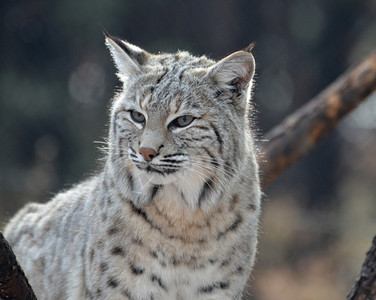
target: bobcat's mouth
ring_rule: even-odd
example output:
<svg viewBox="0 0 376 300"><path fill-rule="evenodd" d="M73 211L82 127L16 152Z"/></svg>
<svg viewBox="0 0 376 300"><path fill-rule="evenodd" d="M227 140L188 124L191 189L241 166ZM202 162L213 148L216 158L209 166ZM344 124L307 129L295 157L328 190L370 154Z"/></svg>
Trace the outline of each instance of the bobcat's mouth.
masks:
<svg viewBox="0 0 376 300"><path fill-rule="evenodd" d="M161 171L150 166L148 166L147 169L148 172L155 172L163 175L167 175L172 174L178 172L180 168L172 169L171 168L163 169L163 171Z"/></svg>
<svg viewBox="0 0 376 300"><path fill-rule="evenodd" d="M174 182L180 178L181 173L178 171L183 169L181 167L171 168L161 167L156 164L146 163L133 163L138 171L137 173L139 178L143 178L147 182L153 184L161 185L165 185Z"/></svg>
<svg viewBox="0 0 376 300"><path fill-rule="evenodd" d="M141 170L145 171L148 173L155 173L164 176L172 174L178 172L180 168L175 168L167 167L169 168L164 167L160 167L157 165L149 163L148 163L144 166L139 165L141 164L136 164L136 167Z"/></svg>

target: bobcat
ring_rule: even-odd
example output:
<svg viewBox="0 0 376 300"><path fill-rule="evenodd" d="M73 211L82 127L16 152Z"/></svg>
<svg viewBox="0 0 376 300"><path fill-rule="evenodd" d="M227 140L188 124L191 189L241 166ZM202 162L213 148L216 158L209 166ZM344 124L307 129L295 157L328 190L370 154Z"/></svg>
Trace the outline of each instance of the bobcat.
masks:
<svg viewBox="0 0 376 300"><path fill-rule="evenodd" d="M7 225L5 233L39 299L133 299L137 300L178 299L241 299L246 282L254 263L260 206L260 188L253 137L249 122L249 104L255 66L250 46L244 50L236 52L217 62L204 57L195 57L186 52L153 55L125 41L111 36L105 32L105 39L117 69L123 89L113 98L106 162L99 174L56 196L46 204L27 204Z"/></svg>

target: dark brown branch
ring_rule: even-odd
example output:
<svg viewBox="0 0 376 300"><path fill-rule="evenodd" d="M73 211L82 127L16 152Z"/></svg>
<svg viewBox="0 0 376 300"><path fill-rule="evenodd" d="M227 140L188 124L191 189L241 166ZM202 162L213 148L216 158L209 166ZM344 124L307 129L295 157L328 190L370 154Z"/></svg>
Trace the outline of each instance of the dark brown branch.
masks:
<svg viewBox="0 0 376 300"><path fill-rule="evenodd" d="M372 245L370 249L367 253L365 261L362 267L360 275L349 294L346 299L349 300L376 300L376 237L375 235Z"/></svg>
<svg viewBox="0 0 376 300"><path fill-rule="evenodd" d="M4 237L0 231L0 299L32 300L36 299L32 289L29 284L27 279L24 273L19 265L13 252L9 244Z"/></svg>
<svg viewBox="0 0 376 300"><path fill-rule="evenodd" d="M339 120L352 110L376 89L376 53L373 53L358 65L350 69L341 76L333 83L305 105L290 115L280 124L268 132L265 137L265 142L262 146L261 152L263 156L260 160L262 177L262 185L265 186L274 180L279 174L304 155L324 136L337 124Z"/></svg>

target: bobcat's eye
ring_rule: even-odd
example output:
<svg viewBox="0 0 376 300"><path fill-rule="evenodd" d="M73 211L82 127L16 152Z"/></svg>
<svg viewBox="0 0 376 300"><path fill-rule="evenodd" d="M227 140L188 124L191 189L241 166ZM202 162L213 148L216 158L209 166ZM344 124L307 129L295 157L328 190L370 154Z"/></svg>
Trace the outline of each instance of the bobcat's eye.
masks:
<svg viewBox="0 0 376 300"><path fill-rule="evenodd" d="M189 115L186 115L179 117L176 119L176 123L178 126L179 127L185 127L192 123L192 121L195 119L191 116Z"/></svg>
<svg viewBox="0 0 376 300"><path fill-rule="evenodd" d="M179 117L172 121L169 125L169 127L173 126L183 128L181 127L185 127L192 123L194 119L194 117L189 115L182 115L184 116Z"/></svg>
<svg viewBox="0 0 376 300"><path fill-rule="evenodd" d="M130 110L130 115L133 121L137 123L144 123L145 121L145 117L142 113L132 110L131 112Z"/></svg>

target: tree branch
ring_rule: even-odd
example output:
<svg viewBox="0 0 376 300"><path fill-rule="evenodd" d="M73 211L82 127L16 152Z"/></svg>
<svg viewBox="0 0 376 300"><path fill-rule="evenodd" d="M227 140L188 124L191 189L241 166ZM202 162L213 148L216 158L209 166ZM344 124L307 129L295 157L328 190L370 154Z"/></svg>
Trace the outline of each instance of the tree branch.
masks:
<svg viewBox="0 0 376 300"><path fill-rule="evenodd" d="M280 124L268 132L265 136L265 143L262 145L261 152L260 166L262 178L262 186L266 186L276 178L283 171L313 148L319 140L329 132L338 122L342 118L376 90L376 53L373 53L358 65L348 70L333 83L305 105L290 115Z"/></svg>
<svg viewBox="0 0 376 300"><path fill-rule="evenodd" d="M360 275L346 299L349 300L372 300L376 299L376 237L375 235L372 245L370 249L367 253L365 261L363 264Z"/></svg>
<svg viewBox="0 0 376 300"><path fill-rule="evenodd" d="M31 287L28 282L27 278L19 265L13 252L9 244L4 237L0 231L0 299L35 300L36 298Z"/></svg>

